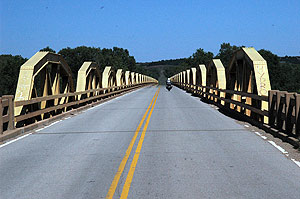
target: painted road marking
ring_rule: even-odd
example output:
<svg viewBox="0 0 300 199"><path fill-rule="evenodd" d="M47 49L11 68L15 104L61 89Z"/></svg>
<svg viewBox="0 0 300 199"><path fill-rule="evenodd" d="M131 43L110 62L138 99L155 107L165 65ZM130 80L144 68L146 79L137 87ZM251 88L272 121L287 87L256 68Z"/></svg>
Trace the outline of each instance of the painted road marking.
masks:
<svg viewBox="0 0 300 199"><path fill-rule="evenodd" d="M34 133L29 133L27 134L10 141L3 143L5 144L0 145L0 149L1 148L15 142L24 138ZM98 107L113 101L113 100L120 99L122 97L138 91L140 90L136 90L134 91L133 91L129 93L127 93L117 98L113 99L110 100L102 103L93 107L94 108ZM64 118L62 120L56 121L47 126L43 127L39 129L36 129L35 132L38 132L47 128L63 120L68 120L66 119L72 118L72 116L68 116L70 117ZM78 114L73 114L76 115ZM88 108L87 110L89 110Z"/></svg>
<svg viewBox="0 0 300 199"><path fill-rule="evenodd" d="M284 149L278 145L274 142L272 141L267 141L280 151L284 154L285 154L289 153Z"/></svg>
<svg viewBox="0 0 300 199"><path fill-rule="evenodd" d="M127 176L125 183L123 187L122 193L120 199L127 199L128 194L130 189L130 187L133 177L135 170L139 157L142 146L147 128L156 102L158 95L158 94L157 94L153 105L147 119L142 132L139 142L131 164L130 169ZM159 93L160 88L159 87L158 93Z"/></svg>
<svg viewBox="0 0 300 199"><path fill-rule="evenodd" d="M128 159L139 132L150 109L154 100L157 96L159 91L159 89L158 89L155 94L150 103L150 104L147 109L135 132L135 133L127 149L124 157L120 164L117 172L113 180L108 192L106 196L107 199L112 199L118 184L120 178L122 174Z"/></svg>
<svg viewBox="0 0 300 199"><path fill-rule="evenodd" d="M268 141L268 142L282 153L286 156L288 157L289 155L287 151L285 149L278 145L273 141ZM253 132L262 138L266 140L267 138L267 137L262 135L258 132ZM290 159L299 167L300 167L300 162L294 159Z"/></svg>
<svg viewBox="0 0 300 199"><path fill-rule="evenodd" d="M15 142L28 136L32 134L33 133L29 133L29 134L24 135L15 139L5 143L1 145L0 144L0 148L1 148Z"/></svg>
<svg viewBox="0 0 300 199"><path fill-rule="evenodd" d="M300 162L295 160L296 159L291 159L299 168L300 166Z"/></svg>
<svg viewBox="0 0 300 199"><path fill-rule="evenodd" d="M265 139L267 139L267 137L262 135L258 132L255 132L255 134L256 134L262 138Z"/></svg>
<svg viewBox="0 0 300 199"><path fill-rule="evenodd" d="M107 104L112 103L116 100L120 99L125 96L138 91L140 90L136 90L131 92L118 97L119 98L115 98L97 105L89 108L85 110L79 112L79 114L78 113L74 114L72 115L74 116L70 116L66 118L62 118L61 120L54 122L42 128L35 130L35 132L38 132L47 128L61 121L69 119L75 116L80 114L80 113L84 113L86 112L94 109Z"/></svg>
<svg viewBox="0 0 300 199"><path fill-rule="evenodd" d="M34 131L37 132L38 132L45 129L58 123L64 120L58 120L60 121L56 121L44 127L37 130Z"/></svg>

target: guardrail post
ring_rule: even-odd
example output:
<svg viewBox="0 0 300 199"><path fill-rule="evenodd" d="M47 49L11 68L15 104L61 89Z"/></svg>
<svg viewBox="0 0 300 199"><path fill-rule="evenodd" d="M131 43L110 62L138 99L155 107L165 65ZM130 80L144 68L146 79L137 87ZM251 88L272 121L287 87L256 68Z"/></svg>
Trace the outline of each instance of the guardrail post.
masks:
<svg viewBox="0 0 300 199"><path fill-rule="evenodd" d="M277 93L277 128L279 129L283 129L284 125L286 121L286 115L285 111L286 105L285 94L288 93L284 91L280 91L278 92ZM283 116L284 114L284 118Z"/></svg>
<svg viewBox="0 0 300 199"><path fill-rule="evenodd" d="M14 115L14 97L15 96L11 95L7 97L9 97L9 108L8 106L9 110L9 121L8 128L9 130L13 130L15 128Z"/></svg>
<svg viewBox="0 0 300 199"><path fill-rule="evenodd" d="M281 129L282 127L282 122L281 118L282 114L282 105L281 100L282 102L281 97L281 91L278 91L276 97L277 98L276 101L276 125L277 129Z"/></svg>
<svg viewBox="0 0 300 199"><path fill-rule="evenodd" d="M287 134L292 135L293 125L291 119L292 121L293 110L294 108L291 101L293 98L293 93L285 93L285 101L286 99L285 103L286 107L285 105L285 129ZM293 107L290 107L291 106Z"/></svg>
<svg viewBox="0 0 300 199"><path fill-rule="evenodd" d="M269 90L268 93L268 105L269 121L269 125L271 126L275 126L276 113L277 107L277 91L275 90Z"/></svg>
<svg viewBox="0 0 300 199"><path fill-rule="evenodd" d="M3 97L3 98L8 99L8 116L9 120L8 123L7 130L13 130L15 126L14 125L14 100L13 102L14 96L12 95L6 95L4 96Z"/></svg>
<svg viewBox="0 0 300 199"><path fill-rule="evenodd" d="M296 128L296 135L299 139L300 137L300 94L294 94L295 98L295 120L296 126L295 124Z"/></svg>
<svg viewBox="0 0 300 199"><path fill-rule="evenodd" d="M0 134L4 133L3 132L3 110L2 103L2 99L0 96Z"/></svg>

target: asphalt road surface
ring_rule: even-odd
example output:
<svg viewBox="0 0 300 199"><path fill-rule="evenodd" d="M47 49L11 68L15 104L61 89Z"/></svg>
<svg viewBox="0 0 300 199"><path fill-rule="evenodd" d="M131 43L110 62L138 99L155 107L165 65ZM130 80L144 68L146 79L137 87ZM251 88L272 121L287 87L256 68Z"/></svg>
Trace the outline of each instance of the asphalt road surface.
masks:
<svg viewBox="0 0 300 199"><path fill-rule="evenodd" d="M0 199L44 199L51 198L55 199L124 198L223 198L279 198L300 199L300 168L269 143L218 111L182 90L174 88L169 92L163 87L152 86L135 91L90 109L80 114L56 123L9 144L0 146Z"/></svg>

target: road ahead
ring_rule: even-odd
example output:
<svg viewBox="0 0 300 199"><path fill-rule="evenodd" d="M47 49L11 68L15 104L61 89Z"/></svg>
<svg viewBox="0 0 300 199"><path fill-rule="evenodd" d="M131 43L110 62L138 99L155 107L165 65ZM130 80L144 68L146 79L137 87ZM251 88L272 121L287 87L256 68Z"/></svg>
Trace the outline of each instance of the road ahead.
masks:
<svg viewBox="0 0 300 199"><path fill-rule="evenodd" d="M153 86L141 89L110 101L52 125L17 141L0 148L0 199L7 199L42 199L51 198L55 199L100 198L110 197L117 198L147 198L259 198L291 198L299 199L300 193L300 168L277 150L273 146L245 128L198 99L191 96L178 88L173 88L170 93L162 86L156 99L155 95L159 89ZM142 121L143 125L138 129Z"/></svg>

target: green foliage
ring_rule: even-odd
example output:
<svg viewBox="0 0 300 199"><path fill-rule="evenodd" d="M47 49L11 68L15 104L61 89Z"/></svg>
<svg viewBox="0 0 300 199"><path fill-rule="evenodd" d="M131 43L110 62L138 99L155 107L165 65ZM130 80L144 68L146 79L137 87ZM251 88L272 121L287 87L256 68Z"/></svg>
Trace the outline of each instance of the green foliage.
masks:
<svg viewBox="0 0 300 199"><path fill-rule="evenodd" d="M278 56L274 54L270 51L263 49L259 50L258 52L267 62L269 69L271 69L279 65L279 58Z"/></svg>
<svg viewBox="0 0 300 199"><path fill-rule="evenodd" d="M96 62L100 66L100 70L104 70L105 66L111 66L114 70L118 69L122 69L132 71L134 71L135 65L135 61L134 57L129 55L129 51L126 49L114 47L113 49L108 49L104 48L104 49L82 46L74 48L66 48L62 49L57 53L61 54L71 68L74 81L76 83L77 73L80 68L85 61L89 61Z"/></svg>
<svg viewBox="0 0 300 199"><path fill-rule="evenodd" d="M213 58L213 53L207 52L200 48L188 58L165 60L143 63L136 63L134 57L129 55L129 51L126 49L114 47L113 49L99 48L81 46L74 48L63 48L58 53L62 55L71 68L74 81L76 84L77 73L83 62L88 61L98 62L101 71L107 66L112 66L114 70L121 68L121 69L136 72L147 75L160 80L160 83L164 83L165 79L192 67L196 67L200 64L208 64ZM261 49L263 50L258 51L264 58L267 61L272 89L280 90L284 90L292 92L300 92L300 57L280 57L267 50ZM15 93L20 66L27 60L20 56L4 55L0 55L0 95L11 94ZM219 52L215 58L219 58L225 67L229 66L233 53L242 47L235 46L228 43L221 44ZM45 51L56 52L48 46L39 51Z"/></svg>
<svg viewBox="0 0 300 199"><path fill-rule="evenodd" d="M296 92L300 93L300 64L295 64L287 63L281 64L281 63L274 69L276 70L268 70L273 73L272 78L270 76L271 86L272 84L272 89L278 90L282 90L292 92Z"/></svg>
<svg viewBox="0 0 300 199"><path fill-rule="evenodd" d="M291 92L300 92L300 64L295 64L295 60L294 58L290 59L293 61L289 62L287 58L285 59L286 61L282 63L280 63L280 59L278 56L267 50L262 49L258 51L267 62L270 80L271 84L271 88L274 90L283 90Z"/></svg>
<svg viewBox="0 0 300 199"><path fill-rule="evenodd" d="M151 62L141 63L139 63L145 66L150 66L165 65L180 65L184 63L185 62L186 58L180 58L182 59L177 59L163 60Z"/></svg>
<svg viewBox="0 0 300 199"><path fill-rule="evenodd" d="M164 75L167 77L171 77L176 74L182 71L182 66L169 66L171 67L166 67L164 70Z"/></svg>
<svg viewBox="0 0 300 199"><path fill-rule="evenodd" d="M129 51L126 49L115 47L112 49L105 49L107 48L102 49L102 53L104 60L104 61L102 64L106 66L112 66L116 71L116 69L120 69L132 71L134 70L136 62L134 57L129 55Z"/></svg>
<svg viewBox="0 0 300 199"><path fill-rule="evenodd" d="M62 55L70 67L72 72L72 76L76 85L77 74L79 69L85 61L89 61L98 62L101 71L107 66L111 66L115 70L120 68L125 70L134 71L136 70L135 61L134 57L129 55L129 51L126 49L114 47L113 49L104 49L82 46L74 48L69 48L69 47L61 49L58 53ZM28 59L25 59L20 56L4 55L0 55L0 96L8 94L15 94L20 66ZM48 46L39 51L45 51L56 52ZM155 74L157 76L158 71L150 71L151 74Z"/></svg>
<svg viewBox="0 0 300 199"><path fill-rule="evenodd" d="M20 67L22 65L28 60L26 59L25 59L20 56L4 55L0 55L0 96L5 95L14 95L16 89Z"/></svg>
<svg viewBox="0 0 300 199"><path fill-rule="evenodd" d="M39 51L46 51L56 53L56 51L52 49L48 46L44 48Z"/></svg>
<svg viewBox="0 0 300 199"><path fill-rule="evenodd" d="M195 53L193 53L193 54L188 60L187 58L188 63L190 66L191 67L196 67L200 65L198 64L203 64L207 65L212 60L214 56L212 52L205 52L202 48L198 48L200 49L197 49Z"/></svg>
<svg viewBox="0 0 300 199"><path fill-rule="evenodd" d="M187 58L183 58L179 59L175 59L156 61L152 62L138 63L136 64L137 72L139 72L150 76L158 80L159 82L159 84L165 84L167 77L170 77L175 74L181 71L182 69L182 65L185 63L186 59Z"/></svg>
<svg viewBox="0 0 300 199"><path fill-rule="evenodd" d="M300 56L292 56L294 57L290 56L286 56L284 57L280 57L280 62L283 63L289 63L296 64L300 64Z"/></svg>
<svg viewBox="0 0 300 199"><path fill-rule="evenodd" d="M182 71L190 68L199 66L199 64L208 64L211 60L213 57L213 53L209 52L206 52L202 49L200 48L196 50L196 51L193 55L188 58L175 59L171 60L164 60L156 62L148 63L148 65L154 66L155 63L159 64L155 67L160 67L162 71L160 74L166 77L170 77Z"/></svg>
<svg viewBox="0 0 300 199"><path fill-rule="evenodd" d="M230 43L222 43L220 47L220 48L219 52L215 58L216 58L220 59L223 64L225 68L229 67L230 62L234 52L239 49L242 48L234 45L232 46L231 47Z"/></svg>
<svg viewBox="0 0 300 199"><path fill-rule="evenodd" d="M83 46L79 46L81 47L72 48L74 49L68 47L66 48L61 49L58 53L59 54L61 54L70 67L72 72L72 76L74 80L75 85L76 83L77 75L78 71L82 65L85 61L90 61L97 62L100 66L100 67L104 68L105 67L99 64L103 62L103 57L99 48L94 48Z"/></svg>
<svg viewBox="0 0 300 199"><path fill-rule="evenodd" d="M153 77L153 78L158 79L159 79L161 73L161 69L157 67L148 67L143 65L137 64L134 70L133 71L138 73Z"/></svg>

